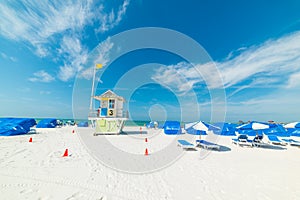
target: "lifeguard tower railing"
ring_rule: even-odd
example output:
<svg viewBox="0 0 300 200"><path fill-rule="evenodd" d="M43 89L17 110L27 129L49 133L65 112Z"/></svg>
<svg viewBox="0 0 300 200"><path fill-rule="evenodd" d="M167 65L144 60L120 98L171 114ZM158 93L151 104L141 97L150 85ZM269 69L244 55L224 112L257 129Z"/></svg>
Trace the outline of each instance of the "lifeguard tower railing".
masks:
<svg viewBox="0 0 300 200"><path fill-rule="evenodd" d="M89 112L88 118L123 118L127 119L129 118L129 114L128 111L118 111L118 112L115 116L111 116L103 114L96 109L97 110L93 110Z"/></svg>

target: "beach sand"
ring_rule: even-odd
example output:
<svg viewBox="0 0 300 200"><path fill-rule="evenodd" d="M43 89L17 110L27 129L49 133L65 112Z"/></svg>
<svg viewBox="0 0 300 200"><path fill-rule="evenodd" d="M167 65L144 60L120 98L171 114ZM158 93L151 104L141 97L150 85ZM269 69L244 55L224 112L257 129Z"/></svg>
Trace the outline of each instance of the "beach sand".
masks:
<svg viewBox="0 0 300 200"><path fill-rule="evenodd" d="M0 199L66 199L70 200L77 199L137 200L146 199L158 200L163 199L278 199L299 199L300 193L300 175L299 171L300 163L300 148L287 146L286 149L255 148L239 147L231 143L231 137L222 136L218 137L216 142L224 147L219 151L207 151L199 148L195 151L185 151L175 145L178 137L163 134L162 130L147 129L143 128L143 134L139 134L139 127L124 127L130 134L102 136L92 136L91 128L64 127L52 129L37 129L37 134L8 137L0 137ZM109 163L103 162L94 156L93 150L87 148L84 137L94 140L88 140L93 145L105 140L111 144L111 148L124 153L128 158L117 157L113 150L99 146ZM167 148L172 149L179 156L169 162L163 151ZM113 169L114 159L123 164L121 169ZM68 149L69 157L62 157L64 150ZM192 142L195 138L181 135ZM144 155L146 147L149 152L149 156ZM32 143L28 142L30 137L34 139ZM167 163L161 167L158 163ZM144 163L156 164L149 166ZM138 172L131 171L136 168ZM149 142L144 142L146 137Z"/></svg>

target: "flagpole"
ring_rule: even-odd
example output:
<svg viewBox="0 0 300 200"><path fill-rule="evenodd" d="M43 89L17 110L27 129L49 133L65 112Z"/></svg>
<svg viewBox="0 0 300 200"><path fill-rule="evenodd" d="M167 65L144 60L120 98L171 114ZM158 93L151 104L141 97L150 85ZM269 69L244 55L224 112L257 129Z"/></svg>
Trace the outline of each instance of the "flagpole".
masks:
<svg viewBox="0 0 300 200"><path fill-rule="evenodd" d="M92 88L90 102L90 114L92 111L93 107L92 103L93 104L94 89L95 81L96 66L94 66L93 69L93 75Z"/></svg>

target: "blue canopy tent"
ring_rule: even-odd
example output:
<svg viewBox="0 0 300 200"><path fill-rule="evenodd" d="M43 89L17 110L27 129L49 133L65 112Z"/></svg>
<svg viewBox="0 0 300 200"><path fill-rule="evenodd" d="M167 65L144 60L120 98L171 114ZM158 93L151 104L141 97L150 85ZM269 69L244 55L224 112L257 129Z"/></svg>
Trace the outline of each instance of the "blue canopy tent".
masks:
<svg viewBox="0 0 300 200"><path fill-rule="evenodd" d="M19 124L21 126L28 132L30 131L30 128L37 124L35 120L36 119L30 118L15 118L15 122Z"/></svg>
<svg viewBox="0 0 300 200"><path fill-rule="evenodd" d="M57 123L57 119L50 118L48 119L44 119L39 122L36 126L36 128L54 128L58 125Z"/></svg>
<svg viewBox="0 0 300 200"><path fill-rule="evenodd" d="M77 126L80 127L88 127L88 122L86 121L82 121L80 122L79 122Z"/></svg>
<svg viewBox="0 0 300 200"><path fill-rule="evenodd" d="M164 125L164 133L170 135L174 135L183 133L181 131L181 129L180 122L176 121L166 121Z"/></svg>
<svg viewBox="0 0 300 200"><path fill-rule="evenodd" d="M29 129L35 125L36 125L36 121L34 119L30 118L0 118L0 136L8 136L17 135L26 134L31 130Z"/></svg>
<svg viewBox="0 0 300 200"><path fill-rule="evenodd" d="M236 127L237 125L236 124L221 122L217 122L219 123L214 123L213 125L220 128L219 130L213 130L213 131L216 135L231 136L236 136L235 130L236 132Z"/></svg>

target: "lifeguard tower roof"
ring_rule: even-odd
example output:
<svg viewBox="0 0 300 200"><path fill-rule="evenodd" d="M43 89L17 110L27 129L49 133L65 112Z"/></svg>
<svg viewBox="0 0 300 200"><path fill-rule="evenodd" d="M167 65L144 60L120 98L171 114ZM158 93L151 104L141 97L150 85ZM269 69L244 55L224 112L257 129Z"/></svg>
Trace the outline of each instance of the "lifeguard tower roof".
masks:
<svg viewBox="0 0 300 200"><path fill-rule="evenodd" d="M122 97L117 95L113 92L110 90L109 90L105 92L99 96L94 96L94 99L99 100L101 100L99 101L109 98L119 99L117 100L125 102L125 99Z"/></svg>

